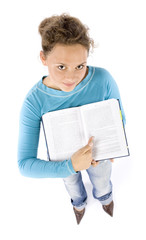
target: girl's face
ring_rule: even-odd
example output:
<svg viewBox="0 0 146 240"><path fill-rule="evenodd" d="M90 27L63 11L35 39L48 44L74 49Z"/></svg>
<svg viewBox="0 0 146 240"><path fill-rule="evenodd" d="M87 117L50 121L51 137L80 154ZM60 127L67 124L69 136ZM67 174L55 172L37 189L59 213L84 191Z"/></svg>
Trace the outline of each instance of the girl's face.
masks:
<svg viewBox="0 0 146 240"><path fill-rule="evenodd" d="M45 57L42 51L40 53L40 57L42 61L43 64L48 67L49 76L45 79L46 86L51 87L51 88L68 92L72 91L85 77L87 74L87 61L88 53L87 49L83 46L79 44L69 45L69 46L61 44L56 44L52 51Z"/></svg>

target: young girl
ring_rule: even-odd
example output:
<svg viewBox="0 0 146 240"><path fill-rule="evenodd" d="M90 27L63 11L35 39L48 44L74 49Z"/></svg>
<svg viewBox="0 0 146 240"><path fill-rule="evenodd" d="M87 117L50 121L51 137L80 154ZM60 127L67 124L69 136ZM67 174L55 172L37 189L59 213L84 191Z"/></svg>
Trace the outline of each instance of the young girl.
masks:
<svg viewBox="0 0 146 240"><path fill-rule="evenodd" d="M88 36L88 28L81 23L79 19L70 16L65 14L44 19L39 26L39 32L42 38L42 50L40 56L42 62L48 69L48 76L45 76L30 90L25 99L21 110L20 119L20 128L18 150L18 164L21 174L28 177L39 178L62 178L66 188L70 196L77 222L79 224L84 214L86 205L87 195L82 179L81 171L86 169L93 187L93 196L100 201L105 212L113 217L113 207L112 184L110 180L111 172L111 161L108 159L99 163L92 159L92 148L94 141L92 137L88 141L87 145L73 154L70 159L64 159L64 161L47 161L37 158L37 154L41 121L42 115L48 112L67 108L71 107L75 107L112 98L119 99L124 123L125 123L125 117L118 88L116 83L108 71L102 68L90 66L87 65L87 60L90 48L94 46L94 41Z"/></svg>

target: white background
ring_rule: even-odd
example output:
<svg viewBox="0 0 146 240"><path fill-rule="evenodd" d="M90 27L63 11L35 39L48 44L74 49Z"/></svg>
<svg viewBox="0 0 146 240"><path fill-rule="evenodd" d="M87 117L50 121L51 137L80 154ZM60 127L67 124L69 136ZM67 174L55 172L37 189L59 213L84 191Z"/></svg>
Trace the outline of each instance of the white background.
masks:
<svg viewBox="0 0 146 240"><path fill-rule="evenodd" d="M145 226L146 205L145 182L146 161L145 150L146 123L145 96L146 68L145 69L146 57L146 10L145 1L139 0L110 0L71 1L65 0L57 1L41 0L37 1L31 0L20 1L16 0L6 0L0 3L0 77L0 104L1 116L0 121L1 131L0 190L0 218L1 222L0 227L0 238L4 240L11 239L31 240L64 239L90 239L131 239L134 237L141 240L146 239ZM126 129L131 155L130 157L116 160L113 164L112 180L114 187L114 198L115 204L114 217L112 218L105 214L101 207L100 203L93 199L91 192L92 188L86 172L83 172L83 177L88 193L88 204L86 209L86 213L80 225L77 226L69 197L65 189L61 179L32 179L21 176L18 170L17 163L17 149L19 118L20 109L25 96L31 87L44 75L48 72L42 65L39 59L39 52L41 49L41 44L40 37L38 33L38 24L46 17L62 13L65 12L77 17L90 28L90 35L95 41L98 46L90 56L88 64L106 68L114 77L119 87L127 120ZM42 146L40 153L44 154Z"/></svg>

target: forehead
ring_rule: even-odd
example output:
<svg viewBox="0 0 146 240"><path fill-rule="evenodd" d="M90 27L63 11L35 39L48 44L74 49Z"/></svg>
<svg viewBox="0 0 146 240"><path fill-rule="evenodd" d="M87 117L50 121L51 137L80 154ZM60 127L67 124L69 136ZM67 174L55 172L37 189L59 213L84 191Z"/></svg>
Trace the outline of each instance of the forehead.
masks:
<svg viewBox="0 0 146 240"><path fill-rule="evenodd" d="M69 45L65 45L57 44L49 55L50 60L52 59L54 63L74 64L80 64L84 62L86 62L88 54L88 53L87 49L83 46L79 44Z"/></svg>

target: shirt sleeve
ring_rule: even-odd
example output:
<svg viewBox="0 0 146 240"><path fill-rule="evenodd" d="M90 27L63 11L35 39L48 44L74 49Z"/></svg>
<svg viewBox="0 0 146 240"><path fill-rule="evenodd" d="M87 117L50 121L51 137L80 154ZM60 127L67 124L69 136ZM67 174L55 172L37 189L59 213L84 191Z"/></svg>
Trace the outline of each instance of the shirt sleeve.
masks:
<svg viewBox="0 0 146 240"><path fill-rule="evenodd" d="M62 161L54 162L56 161L47 161L37 158L38 147L40 130L41 117L39 113L39 109L35 108L33 104L27 99L26 98L22 107L20 115L19 131L18 150L18 165L20 172L23 176L35 178L64 178L76 173L72 165L71 159Z"/></svg>
<svg viewBox="0 0 146 240"><path fill-rule="evenodd" d="M119 89L116 82L115 81L109 72L106 71L107 86L107 90L106 99L113 99L111 98L118 99L119 101L120 106L122 117L123 122L124 126L126 124L126 120L125 113L123 107L121 98Z"/></svg>

